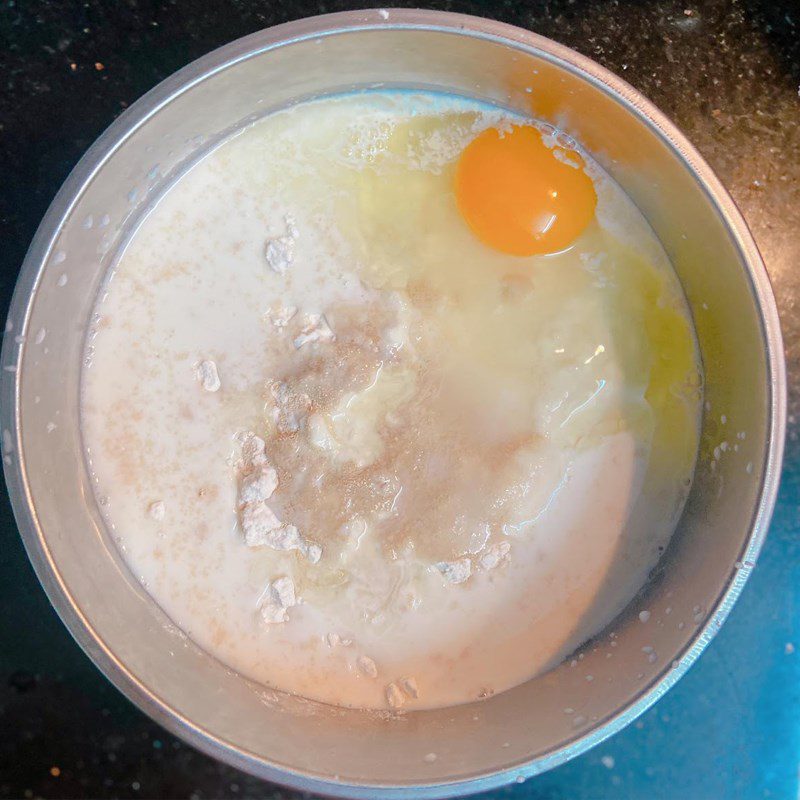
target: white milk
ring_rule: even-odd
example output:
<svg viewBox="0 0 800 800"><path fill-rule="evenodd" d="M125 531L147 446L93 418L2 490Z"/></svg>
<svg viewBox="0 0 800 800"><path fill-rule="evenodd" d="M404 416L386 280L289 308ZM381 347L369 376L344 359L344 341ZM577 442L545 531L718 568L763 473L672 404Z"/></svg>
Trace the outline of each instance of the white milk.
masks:
<svg viewBox="0 0 800 800"><path fill-rule="evenodd" d="M374 93L307 103L264 119L212 152L169 189L131 238L101 294L83 386L83 433L106 522L131 570L170 617L206 651L258 682L326 702L368 708L425 708L466 702L512 687L558 662L613 618L640 588L677 522L692 474L698 434L699 370L693 334L676 278L650 228L620 189L593 163L588 168L598 191L597 219L570 249L556 256L516 258L491 251L474 238L458 215L451 191L454 160L476 132L511 120L498 110L447 96Z"/></svg>

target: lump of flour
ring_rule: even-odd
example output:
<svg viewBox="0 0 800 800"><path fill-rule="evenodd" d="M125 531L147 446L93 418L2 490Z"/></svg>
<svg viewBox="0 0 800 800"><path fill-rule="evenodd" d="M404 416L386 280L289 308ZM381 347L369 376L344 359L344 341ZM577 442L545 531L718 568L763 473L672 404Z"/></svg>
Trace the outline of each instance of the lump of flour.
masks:
<svg viewBox="0 0 800 800"><path fill-rule="evenodd" d="M287 215L285 218L286 234L268 239L265 248L265 257L268 264L273 271L279 274L285 274L293 262L295 244L299 234L293 217Z"/></svg>
<svg viewBox="0 0 800 800"><path fill-rule="evenodd" d="M389 706L394 709L401 708L405 701L402 691L396 683L389 683L385 690L386 699Z"/></svg>
<svg viewBox="0 0 800 800"><path fill-rule="evenodd" d="M246 433L242 442L242 471L240 476L238 498L240 521L246 544L250 547L266 546L279 551L289 551L296 550L312 564L319 562L322 554L322 547L302 537L295 526L282 523L268 503L278 485L277 473L267 460L264 440L252 433Z"/></svg>
<svg viewBox="0 0 800 800"><path fill-rule="evenodd" d="M221 383L217 367L215 362L211 360L203 360L196 365L195 369L198 380L203 389L210 392L217 392L221 387Z"/></svg>
<svg viewBox="0 0 800 800"><path fill-rule="evenodd" d="M499 542L488 547L479 560L480 565L486 570L490 570L495 568L504 560L511 550L511 546L509 542Z"/></svg>
<svg viewBox="0 0 800 800"><path fill-rule="evenodd" d="M295 526L290 524L283 525L265 503L247 504L242 510L241 519L246 543L251 547L267 546L277 551L289 551L296 550L312 564L318 563L322 554L322 548L318 545L303 538Z"/></svg>
<svg viewBox="0 0 800 800"><path fill-rule="evenodd" d="M287 619L287 610L298 604L293 581L286 575L268 583L257 604L258 609L264 621L268 624L284 623Z"/></svg>
<svg viewBox="0 0 800 800"><path fill-rule="evenodd" d="M274 401L274 405L272 409L272 420L278 432L284 434L298 432L303 425L307 414L311 406L311 400L307 394L294 392L285 382L273 382L270 386L270 393Z"/></svg>
<svg viewBox="0 0 800 800"><path fill-rule="evenodd" d="M330 342L335 339L335 335L333 331L330 327L324 315L320 314L306 314L304 321L303 326L299 335L293 341L295 349L299 349L307 344Z"/></svg>
<svg viewBox="0 0 800 800"><path fill-rule="evenodd" d="M472 571L472 565L470 559L465 557L454 561L446 562L447 561L438 562L435 566L448 583L455 584L463 583L470 578Z"/></svg>
<svg viewBox="0 0 800 800"><path fill-rule="evenodd" d="M243 477L240 483L239 500L240 504L254 504L271 497L278 484L276 471L269 464L256 467Z"/></svg>
<svg viewBox="0 0 800 800"><path fill-rule="evenodd" d="M279 329L283 329L287 326L298 310L296 306L286 306L278 304L267 309L265 317L270 324Z"/></svg>
<svg viewBox="0 0 800 800"><path fill-rule="evenodd" d="M417 699L419 695L418 687L416 681L413 677L403 677L396 681L388 684L385 688L385 695L386 701L390 708L395 709L400 709L410 699Z"/></svg>
<svg viewBox="0 0 800 800"><path fill-rule="evenodd" d="M357 658L357 665L360 672L367 677L372 678L376 678L378 674L377 666L374 660L368 656L362 655Z"/></svg>

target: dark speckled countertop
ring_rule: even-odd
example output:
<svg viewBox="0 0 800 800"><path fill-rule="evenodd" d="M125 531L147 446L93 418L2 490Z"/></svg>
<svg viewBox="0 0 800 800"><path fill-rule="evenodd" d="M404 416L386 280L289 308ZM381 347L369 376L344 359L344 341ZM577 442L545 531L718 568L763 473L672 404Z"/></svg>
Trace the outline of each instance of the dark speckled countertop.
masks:
<svg viewBox="0 0 800 800"><path fill-rule="evenodd" d="M752 580L719 636L680 684L632 726L584 756L526 784L493 793L492 797L547 800L584 800L591 798L714 800L718 798L797 798L800 749L800 636L800 449L797 420L800 383L800 319L795 308L800 288L800 9L797 0L499 0L432 3L433 7L497 18L565 43L625 77L672 118L704 154L741 207L767 263L781 310L790 374L790 421L786 467L772 530ZM1 1L0 31L0 291L5 309L26 249L53 195L81 154L120 111L169 74L217 46L261 28L303 16L364 6L370 3L234 0L224 3L175 0ZM72 641L48 603L26 559L7 501L0 501L0 798L176 798L299 797L215 762L180 743L148 719L112 688Z"/></svg>

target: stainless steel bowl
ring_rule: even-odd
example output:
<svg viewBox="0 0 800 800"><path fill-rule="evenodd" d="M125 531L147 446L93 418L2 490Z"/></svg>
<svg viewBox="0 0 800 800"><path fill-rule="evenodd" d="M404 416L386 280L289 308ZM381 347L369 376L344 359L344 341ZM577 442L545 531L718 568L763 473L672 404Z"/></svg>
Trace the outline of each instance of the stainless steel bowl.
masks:
<svg viewBox="0 0 800 800"><path fill-rule="evenodd" d="M785 376L777 314L763 264L742 218L709 168L682 135L634 89L584 57L527 31L476 18L435 12L382 10L319 17L272 28L222 47L163 82L120 117L89 150L56 196L31 245L17 285L2 353L2 418L5 473L19 526L32 562L53 604L76 639L115 685L153 718L203 751L263 778L330 795L372 798L449 796L474 792L540 773L586 750L630 722L675 683L715 635L747 579L765 536L778 484L785 425ZM273 692L247 681L199 649L176 629L127 571L101 522L87 472L78 421L79 379L85 336L98 286L120 238L153 196L203 150L235 128L275 108L329 92L382 87L426 87L477 97L549 120L581 141L640 206L670 254L690 302L704 359L706 408L696 480L678 531L649 583L625 613L575 657L547 674L483 702L396 718L324 706ZM651 616L644 625L637 616L645 608Z"/></svg>

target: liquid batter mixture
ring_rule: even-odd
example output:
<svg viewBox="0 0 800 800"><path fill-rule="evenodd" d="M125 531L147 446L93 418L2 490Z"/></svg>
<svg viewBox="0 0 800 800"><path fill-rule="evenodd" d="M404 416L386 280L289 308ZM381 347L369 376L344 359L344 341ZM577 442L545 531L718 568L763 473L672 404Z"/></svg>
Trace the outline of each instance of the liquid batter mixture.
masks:
<svg viewBox="0 0 800 800"><path fill-rule="evenodd" d="M620 188L573 143L551 129L472 101L423 93L369 93L314 101L268 116L212 151L169 188L130 238L100 295L83 382L83 434L98 496L110 530L131 570L171 618L209 653L263 684L330 703L367 708L425 708L467 702L511 687L552 666L611 620L640 588L673 531L691 481L697 444L700 373L694 334L677 279L651 229Z"/></svg>

